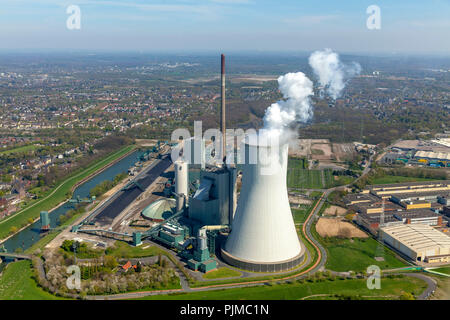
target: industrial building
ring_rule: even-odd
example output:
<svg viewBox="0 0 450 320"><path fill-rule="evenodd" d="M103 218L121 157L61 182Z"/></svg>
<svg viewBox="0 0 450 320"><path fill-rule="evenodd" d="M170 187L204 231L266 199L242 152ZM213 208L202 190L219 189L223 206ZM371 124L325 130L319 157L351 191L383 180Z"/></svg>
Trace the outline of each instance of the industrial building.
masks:
<svg viewBox="0 0 450 320"><path fill-rule="evenodd" d="M260 272L279 272L294 268L304 260L305 247L301 244L295 227L287 193L287 174L288 144L283 144L267 158L260 159L261 150L270 151L271 146L258 143L259 136L252 136L257 142L247 136L239 148L244 151L245 163L242 169L242 185L239 202L237 200L237 184L238 170L236 166L220 163L208 163L206 156L208 145L201 139L192 138L179 142L177 147L179 158L173 161L174 183L165 182L164 197L136 211L139 217L153 222L147 230L118 231L100 227L90 223L90 218L73 227L71 231L112 237L131 242L137 246L147 239L158 243L175 250L182 261L193 271L207 272L216 268L219 258L224 263L246 270ZM126 185L124 190L132 196L141 194L154 179L144 185L142 181L135 178ZM222 97L221 124L222 132L226 132L225 121L225 103L224 56L222 56ZM256 163L250 163L249 158L253 154L259 155ZM220 150L213 150L220 153L225 161L225 143ZM267 164L277 167L275 172L267 172ZM189 178L195 173L198 183ZM165 163L164 170L173 164ZM120 225L128 220L125 219L116 223ZM145 168L138 176L145 174Z"/></svg>
<svg viewBox="0 0 450 320"><path fill-rule="evenodd" d="M383 157L382 162L390 164L397 162L401 162L413 165L417 165L433 167L450 167L450 144L449 139L441 138L433 140L403 140L398 142L391 147L390 152L387 152Z"/></svg>
<svg viewBox="0 0 450 320"><path fill-rule="evenodd" d="M420 151L417 151L414 156L415 159L419 162L423 163L428 164L433 167L450 167L450 153L444 152L421 151Z"/></svg>
<svg viewBox="0 0 450 320"><path fill-rule="evenodd" d="M380 235L384 242L413 261L415 262L434 263L441 263L450 262L450 237L428 225L424 224L403 224L399 225L396 225L384 227L380 229Z"/></svg>
<svg viewBox="0 0 450 320"><path fill-rule="evenodd" d="M443 214L446 220L450 220L450 206L447 206L443 208Z"/></svg>
<svg viewBox="0 0 450 320"><path fill-rule="evenodd" d="M440 213L450 194L450 186L449 181L431 181L429 182L421 182L379 185L369 186L359 194L350 194L345 197L344 201L349 208L357 212L356 221L357 223L372 233L377 235L379 227L394 225L401 223L408 224L413 224L420 223L435 226L444 226L447 222Z"/></svg>
<svg viewBox="0 0 450 320"><path fill-rule="evenodd" d="M356 221L359 225L373 234L377 234L377 232L381 223L385 226L403 224L403 222L395 217L393 213L389 213L382 215L382 213L370 214L362 213L358 213L356 217Z"/></svg>
<svg viewBox="0 0 450 320"><path fill-rule="evenodd" d="M146 219L148 219L154 222L161 222L171 217L175 213L176 205L176 201L173 199L161 199L154 202L144 209L141 214Z"/></svg>

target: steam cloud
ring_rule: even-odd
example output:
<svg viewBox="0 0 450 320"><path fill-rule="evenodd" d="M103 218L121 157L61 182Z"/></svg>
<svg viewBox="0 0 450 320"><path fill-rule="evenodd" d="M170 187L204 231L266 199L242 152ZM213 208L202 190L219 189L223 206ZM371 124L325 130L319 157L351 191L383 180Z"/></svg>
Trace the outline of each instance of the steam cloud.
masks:
<svg viewBox="0 0 450 320"><path fill-rule="evenodd" d="M288 73L278 78L279 89L283 95L283 99L269 106L265 113L264 119L264 129L268 129L271 134L284 134L289 131L290 126L296 121L307 122L312 116L313 112L310 97L314 95L313 88L313 82L301 71L296 73ZM358 63L354 62L350 65L346 65L340 62L338 54L329 49L324 49L326 50L313 52L309 58L309 63L318 79L319 83L323 88L320 94L320 98L323 98L324 90L334 99L338 98L345 86L348 79L360 73L361 67Z"/></svg>
<svg viewBox="0 0 450 320"><path fill-rule="evenodd" d="M278 80L279 88L283 96L283 100L278 101L270 106L266 111L264 118L264 127L267 129L281 131L289 127L290 124L298 120L304 122L308 121L312 115L312 107L310 101L310 96L313 95L313 82L301 72L296 73L289 73L279 77Z"/></svg>
<svg viewBox="0 0 450 320"><path fill-rule="evenodd" d="M326 50L313 52L309 58L309 63L315 74L318 78L320 84L332 99L336 99L340 96L345 86L348 79L360 73L361 71L361 67L358 63L354 62L350 65L346 65L340 62L338 54L330 49L324 49ZM321 91L321 97L323 97L323 91Z"/></svg>

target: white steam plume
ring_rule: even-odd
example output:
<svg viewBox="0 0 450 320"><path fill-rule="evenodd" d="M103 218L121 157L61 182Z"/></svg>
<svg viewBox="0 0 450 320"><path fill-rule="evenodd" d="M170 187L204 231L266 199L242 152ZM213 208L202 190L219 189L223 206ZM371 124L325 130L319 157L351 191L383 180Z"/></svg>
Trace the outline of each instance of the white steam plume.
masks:
<svg viewBox="0 0 450 320"><path fill-rule="evenodd" d="M312 117L312 107L310 101L310 96L313 95L313 82L301 72L296 73L288 73L278 78L279 88L283 96L283 100L278 101L270 106L266 111L264 118L264 128L280 133L286 129L295 121L299 121L306 122Z"/></svg>
<svg viewBox="0 0 450 320"><path fill-rule="evenodd" d="M361 71L361 67L358 63L354 62L350 65L346 65L340 62L338 54L330 49L324 49L326 50L313 52L309 58L309 63L315 74L319 80L320 85L324 87L324 88L331 98L336 99L341 95L341 93L345 86L348 79L360 73ZM323 91L321 91L321 95L323 95Z"/></svg>

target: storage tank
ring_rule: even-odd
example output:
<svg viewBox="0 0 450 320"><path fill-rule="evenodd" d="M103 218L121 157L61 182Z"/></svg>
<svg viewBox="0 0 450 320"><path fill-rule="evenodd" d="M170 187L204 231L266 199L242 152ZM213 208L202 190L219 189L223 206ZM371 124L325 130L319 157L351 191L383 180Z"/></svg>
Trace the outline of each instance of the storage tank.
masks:
<svg viewBox="0 0 450 320"><path fill-rule="evenodd" d="M231 265L247 270L263 272L273 272L291 269L303 261L304 250L298 238L289 204L286 181L287 171L288 147L287 143L273 145L259 141L255 137L247 136L243 141L245 153L245 163L243 167L243 176L241 192L233 221L231 227L231 231L222 250L222 258Z"/></svg>
<svg viewBox="0 0 450 320"><path fill-rule="evenodd" d="M176 205L177 212L181 210L185 205L188 198L188 164L183 161L179 160L174 163L175 179L175 190L177 201L177 207Z"/></svg>

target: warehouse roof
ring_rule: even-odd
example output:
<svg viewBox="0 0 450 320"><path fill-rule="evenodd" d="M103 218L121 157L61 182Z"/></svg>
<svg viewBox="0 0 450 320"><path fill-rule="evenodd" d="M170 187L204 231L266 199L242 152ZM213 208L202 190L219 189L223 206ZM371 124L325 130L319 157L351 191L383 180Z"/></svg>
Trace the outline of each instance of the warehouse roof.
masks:
<svg viewBox="0 0 450 320"><path fill-rule="evenodd" d="M440 152L422 151L418 151L417 153L416 151L415 157L423 158L434 159L450 161L450 153Z"/></svg>
<svg viewBox="0 0 450 320"><path fill-rule="evenodd" d="M400 225L394 225L381 228L382 231L412 250L416 252L433 249L437 247L450 249L450 237L428 225L424 224L404 224Z"/></svg>
<svg viewBox="0 0 450 320"><path fill-rule="evenodd" d="M394 215L401 219L414 219L431 218L435 218L437 219L440 215L429 209L414 209L410 210L397 212Z"/></svg>

